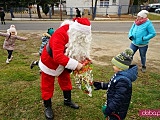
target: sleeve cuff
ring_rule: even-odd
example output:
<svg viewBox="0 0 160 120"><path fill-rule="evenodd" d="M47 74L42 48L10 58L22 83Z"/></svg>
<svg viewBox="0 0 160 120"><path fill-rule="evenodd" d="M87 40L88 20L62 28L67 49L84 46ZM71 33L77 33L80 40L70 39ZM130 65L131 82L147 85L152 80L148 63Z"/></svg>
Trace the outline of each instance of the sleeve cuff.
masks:
<svg viewBox="0 0 160 120"><path fill-rule="evenodd" d="M111 115L112 111L107 105L106 111L105 109L105 113L107 116Z"/></svg>
<svg viewBox="0 0 160 120"><path fill-rule="evenodd" d="M78 64L78 61L74 60L75 59L70 58L66 66L64 67L71 70L75 70Z"/></svg>

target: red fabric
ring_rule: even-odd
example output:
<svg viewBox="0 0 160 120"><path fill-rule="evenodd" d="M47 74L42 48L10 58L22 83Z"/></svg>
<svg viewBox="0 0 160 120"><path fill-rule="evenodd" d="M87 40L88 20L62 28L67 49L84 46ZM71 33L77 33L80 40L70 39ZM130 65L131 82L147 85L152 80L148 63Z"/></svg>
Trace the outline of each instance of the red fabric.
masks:
<svg viewBox="0 0 160 120"><path fill-rule="evenodd" d="M47 53L46 48L45 46L44 49L42 52L41 59L42 63L48 67L48 68L56 70L59 65L61 65L66 66L69 60L69 58L68 57L64 55L65 51L65 46L68 42L68 36L67 32L69 28L69 25L65 25L58 29L57 29L51 37L49 41L50 48L52 49L53 57L53 58ZM43 72L42 71L41 78L41 92L42 98L43 100L47 100L53 96L54 92L54 85L55 77L53 76L48 75ZM70 73L66 70L64 70L58 77L58 81L61 89L64 90L71 90L72 88L70 77Z"/></svg>
<svg viewBox="0 0 160 120"><path fill-rule="evenodd" d="M48 75L43 72L41 74L41 95L43 100L47 100L51 98L52 98L52 97L54 94L54 85L55 77ZM70 78L70 73L66 70L64 70L62 74L59 76L58 77L58 82L60 86L61 90L66 91L72 90L72 86Z"/></svg>
<svg viewBox="0 0 160 120"><path fill-rule="evenodd" d="M135 24L138 25L140 25L144 23L149 19L147 18L142 18L144 19L139 19L141 20L137 19L135 20Z"/></svg>
<svg viewBox="0 0 160 120"><path fill-rule="evenodd" d="M68 42L68 38L67 31L69 27L68 25L65 25L63 26L59 29L55 31L53 35L51 37L49 41L50 48L52 49L53 57L54 58L50 57L51 56L47 53L46 48L45 46L44 49L42 52L41 59L42 63L46 65L48 68L56 70L59 65L61 65L66 66L69 60L69 58L68 57L64 55L65 49L66 49L65 46Z"/></svg>

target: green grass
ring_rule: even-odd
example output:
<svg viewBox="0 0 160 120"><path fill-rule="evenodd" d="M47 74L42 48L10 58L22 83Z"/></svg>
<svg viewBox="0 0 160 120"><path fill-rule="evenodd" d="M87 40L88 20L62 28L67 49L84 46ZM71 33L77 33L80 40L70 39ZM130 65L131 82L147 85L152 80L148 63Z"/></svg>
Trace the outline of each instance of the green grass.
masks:
<svg viewBox="0 0 160 120"><path fill-rule="evenodd" d="M160 15L148 14L148 18L151 20L160 20Z"/></svg>
<svg viewBox="0 0 160 120"><path fill-rule="evenodd" d="M34 33L30 34L23 33L19 34L29 37L29 41L16 41L16 47L13 53L14 57L10 64L6 64L5 62L7 55L6 50L0 48L0 93L1 91L0 98L0 120L43 120L45 119L44 115L44 111L43 102L41 99L40 86L40 76L38 67L36 67L31 70L29 66L32 60L37 60L40 56L32 54L38 52L41 41L41 36L36 36ZM55 120L105 120L101 111L101 107L104 103L106 99L105 95L106 91L101 90L92 92L93 96L94 97L90 97L85 94L76 87L73 80L72 98L81 108L77 110L70 108L63 105L63 96L56 79L55 84L56 84L54 97L52 99L52 103L55 116ZM159 86L160 80L160 73L151 69L149 71L143 74L139 72L138 80L133 83L133 93L131 102L127 116L126 120L133 120L131 119L140 120L158 120L158 118L143 118L138 115L138 111L142 109L158 109L160 105L160 93L159 95L160 90ZM93 72L95 81L109 81L109 80L113 73L112 66L102 66L94 64ZM4 37L0 37L0 45L3 46ZM109 59L107 62L110 63Z"/></svg>

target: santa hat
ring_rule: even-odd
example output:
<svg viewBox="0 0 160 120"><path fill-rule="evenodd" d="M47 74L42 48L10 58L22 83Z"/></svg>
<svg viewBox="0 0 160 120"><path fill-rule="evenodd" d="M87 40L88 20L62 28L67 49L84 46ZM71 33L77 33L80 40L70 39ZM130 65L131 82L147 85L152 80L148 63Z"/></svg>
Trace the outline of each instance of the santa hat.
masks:
<svg viewBox="0 0 160 120"><path fill-rule="evenodd" d="M146 10L142 10L136 15L144 18L147 18L147 14L148 14L150 13Z"/></svg>
<svg viewBox="0 0 160 120"><path fill-rule="evenodd" d="M74 21L71 25L70 23L69 29L77 29L75 30L80 31L86 34L90 34L91 32L91 24L88 18L74 18L73 21Z"/></svg>
<svg viewBox="0 0 160 120"><path fill-rule="evenodd" d="M9 33L14 32L15 32L15 35L17 35L17 31L16 30L15 25L10 25L10 27L7 31L7 33L11 34Z"/></svg>

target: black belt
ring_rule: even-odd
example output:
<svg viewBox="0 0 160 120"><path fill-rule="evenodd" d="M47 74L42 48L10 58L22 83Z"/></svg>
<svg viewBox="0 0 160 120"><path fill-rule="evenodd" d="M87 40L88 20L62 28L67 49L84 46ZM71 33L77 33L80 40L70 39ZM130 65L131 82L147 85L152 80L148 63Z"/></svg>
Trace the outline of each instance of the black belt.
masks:
<svg viewBox="0 0 160 120"><path fill-rule="evenodd" d="M48 53L50 56L51 57L53 58L52 50L49 45L49 41L46 46L46 49Z"/></svg>

